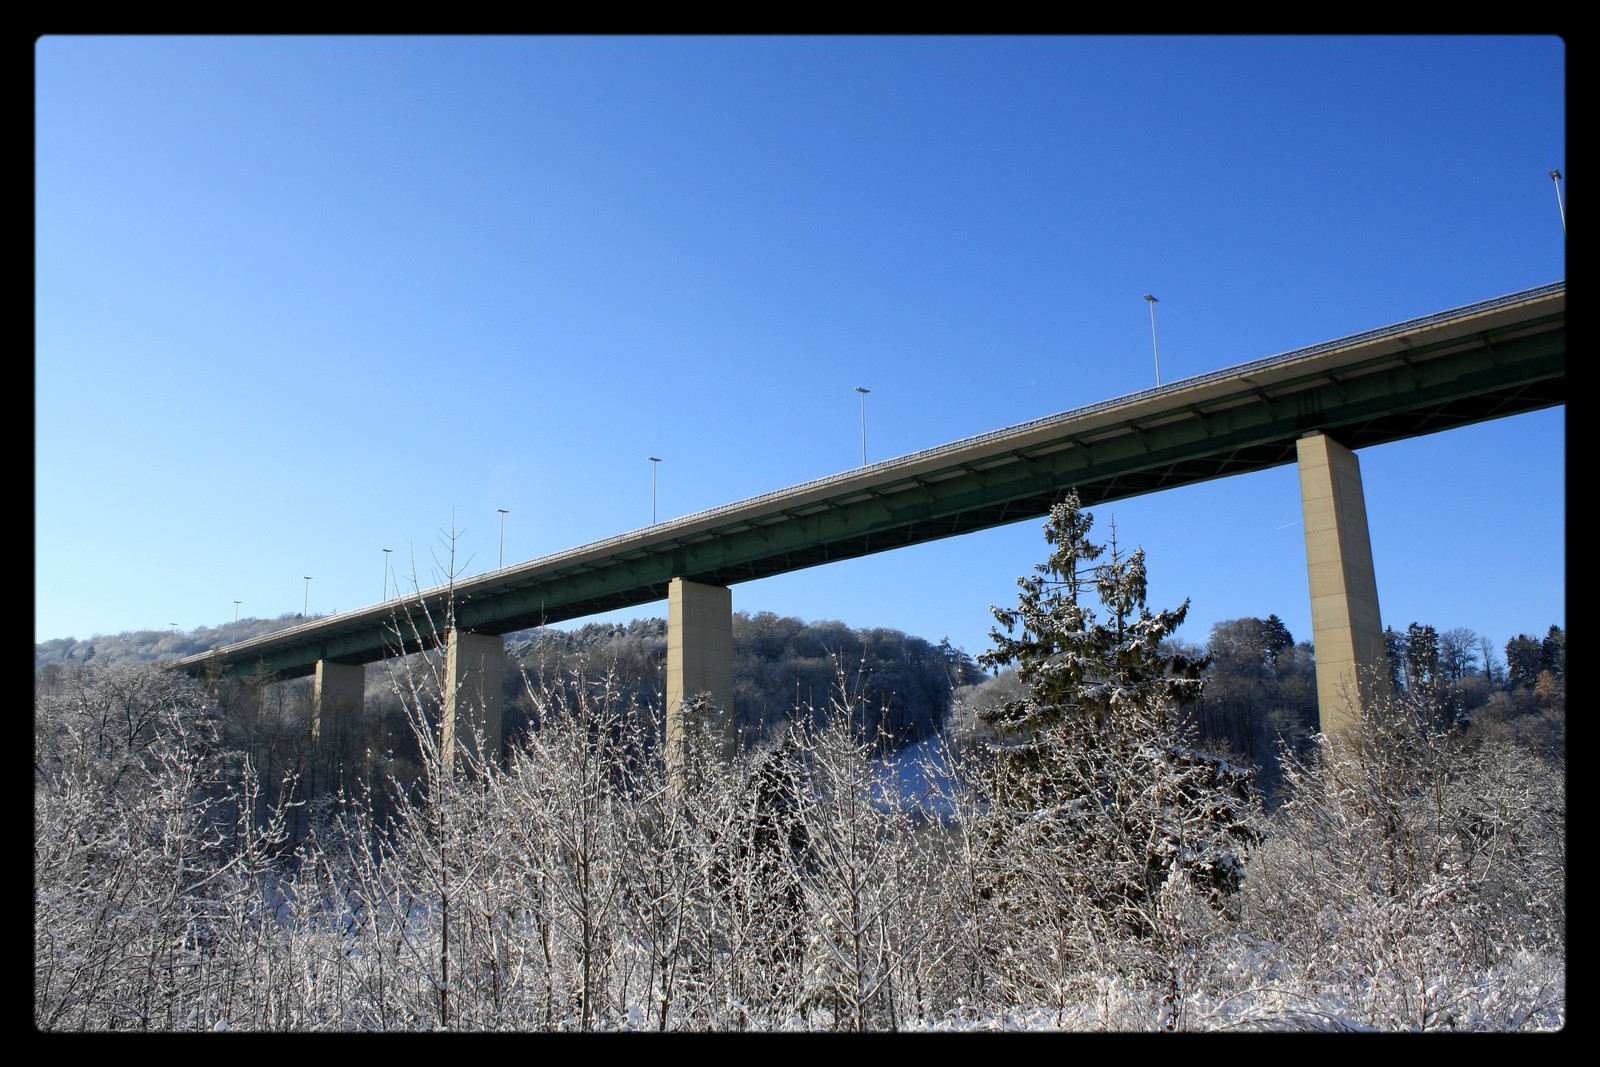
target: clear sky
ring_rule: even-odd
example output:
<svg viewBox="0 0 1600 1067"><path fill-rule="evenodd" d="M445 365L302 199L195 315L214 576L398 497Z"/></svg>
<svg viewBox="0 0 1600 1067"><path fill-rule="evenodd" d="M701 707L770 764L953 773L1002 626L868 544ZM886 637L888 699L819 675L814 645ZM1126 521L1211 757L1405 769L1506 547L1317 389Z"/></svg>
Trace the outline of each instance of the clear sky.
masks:
<svg viewBox="0 0 1600 1067"><path fill-rule="evenodd" d="M859 465L865 386L867 458L876 461L1153 386L1151 292L1164 382L1565 278L1565 234L1552 169L1565 169L1565 43L1556 37L1441 37L872 37L868 38L54 37L36 43L35 639L222 624L243 617L359 609L401 582L437 583L453 525L465 574L486 570L510 564L650 524L654 504L663 521ZM1565 623L1564 408L1360 451L1384 623L1469 627L1498 641ZM1311 637L1298 482L1290 467L1096 507L1096 532L1147 549L1153 608L1193 601L1181 638L1203 643L1214 621L1276 612L1300 640ZM1038 520L733 587L735 609L887 627L983 651L993 603L1014 604L1016 580L1046 554Z"/></svg>

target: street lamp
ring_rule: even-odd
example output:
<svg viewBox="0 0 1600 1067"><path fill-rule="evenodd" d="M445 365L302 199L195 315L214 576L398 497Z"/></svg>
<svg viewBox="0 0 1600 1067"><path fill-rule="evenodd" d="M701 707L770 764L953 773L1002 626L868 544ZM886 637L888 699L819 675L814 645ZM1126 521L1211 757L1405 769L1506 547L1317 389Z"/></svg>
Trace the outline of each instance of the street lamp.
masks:
<svg viewBox="0 0 1600 1067"><path fill-rule="evenodd" d="M1564 237L1566 232L1564 209L1561 196L1560 183L1562 176L1559 169L1554 169L1549 171L1549 175L1555 184L1556 193L1558 201L1558 210L1560 211Z"/></svg>
<svg viewBox="0 0 1600 1067"><path fill-rule="evenodd" d="M1159 352L1156 337L1155 314L1155 305L1158 301L1153 295L1145 294L1144 299L1149 301L1152 327L1152 340L1155 359L1155 366L1158 388L1161 384L1161 378L1159 366Z"/></svg>
<svg viewBox="0 0 1600 1067"><path fill-rule="evenodd" d="M237 625L239 614L239 608L242 603L240 600L234 600L235 608L235 622Z"/></svg>
<svg viewBox="0 0 1600 1067"><path fill-rule="evenodd" d="M866 436L866 418L865 399L870 390L857 386L854 391L860 394L861 414L861 434L862 456L862 466L866 465L867 461Z"/></svg>
<svg viewBox="0 0 1600 1067"><path fill-rule="evenodd" d="M500 516L500 538L499 567L503 569L504 528L505 516L509 513L508 509L500 508L496 509Z"/></svg>
<svg viewBox="0 0 1600 1067"><path fill-rule="evenodd" d="M383 577L383 590L381 600L387 601L388 575L390 571L390 554L394 551L390 548L382 548L384 564Z"/></svg>
<svg viewBox="0 0 1600 1067"><path fill-rule="evenodd" d="M309 585L312 580L312 576L302 576L305 583L305 596L303 605L302 618L304 619L308 618L309 590Z"/></svg>
<svg viewBox="0 0 1600 1067"><path fill-rule="evenodd" d="M662 461L660 457L649 456L649 460L652 464L652 525L656 525L657 519L656 501L657 499L657 466Z"/></svg>

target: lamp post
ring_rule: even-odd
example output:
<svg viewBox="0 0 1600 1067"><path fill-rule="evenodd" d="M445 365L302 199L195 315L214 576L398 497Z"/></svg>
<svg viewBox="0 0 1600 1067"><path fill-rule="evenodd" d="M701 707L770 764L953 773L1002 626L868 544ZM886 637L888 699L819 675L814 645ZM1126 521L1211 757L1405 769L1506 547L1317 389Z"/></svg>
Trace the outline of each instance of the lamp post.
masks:
<svg viewBox="0 0 1600 1067"><path fill-rule="evenodd" d="M1566 233L1564 206L1562 202L1560 183L1562 176L1559 169L1553 169L1548 173L1555 184L1557 199L1562 222L1564 237Z"/></svg>
<svg viewBox="0 0 1600 1067"><path fill-rule="evenodd" d="M870 390L857 386L854 391L860 394L861 418L861 431L862 465L865 466L867 462L866 435L866 418L865 399Z"/></svg>
<svg viewBox="0 0 1600 1067"><path fill-rule="evenodd" d="M1152 328L1152 339L1157 382L1158 388L1161 384L1161 378L1159 366L1159 354L1156 336L1155 315L1155 305L1158 299L1150 294L1145 294L1144 298L1149 302Z"/></svg>
<svg viewBox="0 0 1600 1067"><path fill-rule="evenodd" d="M384 565L383 574L383 589L381 601L387 601L388 580L388 576L390 568L390 554L394 551L390 548L382 548Z"/></svg>
<svg viewBox="0 0 1600 1067"><path fill-rule="evenodd" d="M500 518L500 538L499 561L499 568L503 569L505 516L509 513L508 509L500 508L496 508Z"/></svg>
<svg viewBox="0 0 1600 1067"><path fill-rule="evenodd" d="M308 618L309 590L309 585L312 580L312 576L302 576L305 583L305 594L303 606L302 617L304 619Z"/></svg>
<svg viewBox="0 0 1600 1067"><path fill-rule="evenodd" d="M240 600L234 600L235 608L235 622L237 625L239 614L239 608L242 603Z"/></svg>
<svg viewBox="0 0 1600 1067"><path fill-rule="evenodd" d="M648 458L652 465L652 525L655 525L657 521L657 511L656 507L657 495L657 471L659 463L663 461L658 457L650 456Z"/></svg>

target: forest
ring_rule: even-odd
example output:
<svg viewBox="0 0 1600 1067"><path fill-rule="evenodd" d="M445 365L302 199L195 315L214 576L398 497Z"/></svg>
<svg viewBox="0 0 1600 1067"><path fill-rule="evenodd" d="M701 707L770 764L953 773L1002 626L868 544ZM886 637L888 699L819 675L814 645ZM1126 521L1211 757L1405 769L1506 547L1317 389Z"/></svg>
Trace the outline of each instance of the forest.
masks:
<svg viewBox="0 0 1600 1067"><path fill-rule="evenodd" d="M510 635L502 754L444 761L438 747L439 660L427 655L370 667L365 708L311 739L309 686L260 680L201 687L161 662L296 620L248 620L197 634L151 632L36 645L34 731L34 1024L40 1031L928 1031L1005 1029L1087 1031L1553 1031L1565 1026L1565 633L1559 626L1506 641L1416 623L1388 633L1384 686L1347 735L1319 735L1312 650L1274 616L1219 622L1202 645L1178 638L1186 609L1147 605L1143 552L1092 540L1092 518L1069 497L1049 516L1047 560L1023 580L1016 608L994 610L993 648L979 656L898 632L743 613L735 618L735 713L694 703L681 758L665 759L662 620Z"/></svg>

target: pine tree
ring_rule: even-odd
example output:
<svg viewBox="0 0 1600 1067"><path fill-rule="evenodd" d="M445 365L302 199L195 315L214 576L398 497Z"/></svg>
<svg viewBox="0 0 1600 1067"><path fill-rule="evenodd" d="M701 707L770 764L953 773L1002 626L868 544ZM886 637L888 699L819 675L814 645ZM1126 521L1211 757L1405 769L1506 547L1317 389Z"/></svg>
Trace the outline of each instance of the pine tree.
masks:
<svg viewBox="0 0 1600 1067"><path fill-rule="evenodd" d="M1001 904L1031 922L1056 925L1068 954L1096 952L1110 941L1131 938L1148 946L1169 946L1174 929L1163 916L1163 887L1189 885L1218 902L1238 885L1254 802L1250 771L1197 751L1179 710L1199 696L1206 659L1167 652L1161 643L1182 623L1188 607L1152 612L1146 603L1147 575L1143 550L1123 556L1114 534L1108 547L1089 541L1092 518L1073 493L1052 510L1044 531L1052 552L1034 575L1021 577L1018 608L992 609L999 626L990 634L995 648L979 657L986 666L1015 666L1026 687L1024 695L979 714L1009 741L994 747L989 789L991 888ZM1104 622L1090 605L1093 600L1105 608Z"/></svg>
<svg viewBox="0 0 1600 1067"><path fill-rule="evenodd" d="M1506 642L1505 651L1507 670L1507 687L1512 689L1533 688L1542 667L1543 643L1538 639L1522 633Z"/></svg>
<svg viewBox="0 0 1600 1067"><path fill-rule="evenodd" d="M1404 656L1407 687L1413 689L1437 684L1439 672L1439 637L1434 627L1413 622L1407 627Z"/></svg>
<svg viewBox="0 0 1600 1067"><path fill-rule="evenodd" d="M1564 681L1565 671L1566 641L1563 627L1552 624L1541 644L1540 657L1540 671L1549 671L1559 681Z"/></svg>
<svg viewBox="0 0 1600 1067"><path fill-rule="evenodd" d="M1269 669L1275 669L1278 658L1283 652L1294 647L1293 636L1281 619L1273 613L1262 623L1261 634L1265 664Z"/></svg>
<svg viewBox="0 0 1600 1067"><path fill-rule="evenodd" d="M1407 651L1405 638L1390 627L1386 626L1383 634L1386 666L1391 691L1403 688L1404 671Z"/></svg>
<svg viewBox="0 0 1600 1067"><path fill-rule="evenodd" d="M1122 557L1113 532L1108 563L1096 564L1109 548L1088 540L1094 516L1082 510L1075 491L1053 508L1043 530L1052 553L1033 575L1019 578L1019 603L1017 609L990 608L1000 627L990 630L994 648L978 657L983 667L1015 666L1029 693L1023 699L1005 703L984 716L992 727L1034 733L1070 719L1085 720L1100 728L1138 712L1164 723L1167 712L1192 702L1202 690L1201 674L1209 659L1164 653L1160 643L1184 621L1189 601L1174 610L1151 613L1146 603L1147 575L1143 548ZM1086 595L1092 591L1108 611L1106 623L1099 623Z"/></svg>

